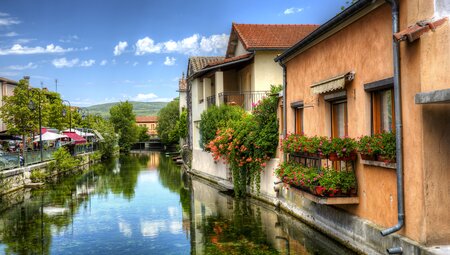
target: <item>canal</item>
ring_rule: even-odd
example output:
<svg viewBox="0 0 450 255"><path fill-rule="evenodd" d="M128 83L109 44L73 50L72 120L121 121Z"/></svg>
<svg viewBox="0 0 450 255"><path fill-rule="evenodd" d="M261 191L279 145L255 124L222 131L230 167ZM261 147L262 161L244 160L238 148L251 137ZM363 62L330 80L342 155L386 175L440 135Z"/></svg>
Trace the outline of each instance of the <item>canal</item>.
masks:
<svg viewBox="0 0 450 255"><path fill-rule="evenodd" d="M250 199L238 200L227 194L220 191L203 180L187 176L169 159L157 152L149 152L144 154L126 156L107 162L94 165L85 173L60 179L42 189L21 191L26 199L17 205L5 207L6 202L2 201L0 208L0 254L195 254L354 254L343 247L290 216L276 211L271 207Z"/></svg>

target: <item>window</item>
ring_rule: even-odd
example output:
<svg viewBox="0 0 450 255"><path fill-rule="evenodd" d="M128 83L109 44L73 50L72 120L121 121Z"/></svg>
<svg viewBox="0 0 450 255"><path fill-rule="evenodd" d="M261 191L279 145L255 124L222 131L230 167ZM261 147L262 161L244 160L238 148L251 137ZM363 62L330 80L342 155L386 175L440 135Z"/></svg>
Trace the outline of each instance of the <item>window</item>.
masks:
<svg viewBox="0 0 450 255"><path fill-rule="evenodd" d="M375 91L371 93L372 101L372 131L374 134L384 132L382 131L390 132L395 130L395 116L393 98L393 89L387 89L385 90Z"/></svg>
<svg viewBox="0 0 450 255"><path fill-rule="evenodd" d="M198 84L198 97L199 103L202 103L204 101L203 86L203 81L200 81Z"/></svg>
<svg viewBox="0 0 450 255"><path fill-rule="evenodd" d="M377 81L366 84L364 86L365 91L371 93L371 124L372 134L380 133L384 131L390 132L395 130L395 122L394 101L393 82L393 78L389 78Z"/></svg>
<svg viewBox="0 0 450 255"><path fill-rule="evenodd" d="M303 134L303 108L296 108L294 109L295 115L295 133L298 134Z"/></svg>
<svg viewBox="0 0 450 255"><path fill-rule="evenodd" d="M303 111L304 105L303 101L299 101L291 103L291 108L293 109L294 115L294 128L295 134L302 134L304 133L303 116Z"/></svg>
<svg viewBox="0 0 450 255"><path fill-rule="evenodd" d="M331 111L332 119L332 137L343 137L348 136L348 123L347 106L347 102L345 101L336 101L338 102L333 102L331 103L332 113Z"/></svg>

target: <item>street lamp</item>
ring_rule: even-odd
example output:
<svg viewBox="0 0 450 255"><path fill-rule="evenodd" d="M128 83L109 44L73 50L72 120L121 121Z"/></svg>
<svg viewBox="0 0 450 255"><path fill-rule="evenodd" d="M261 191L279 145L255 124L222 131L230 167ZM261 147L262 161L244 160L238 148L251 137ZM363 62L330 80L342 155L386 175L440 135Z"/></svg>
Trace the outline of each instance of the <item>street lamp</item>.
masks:
<svg viewBox="0 0 450 255"><path fill-rule="evenodd" d="M67 100L62 100L62 103L67 102L67 103L69 106L69 131L72 132L71 128L72 126L72 122L71 109L71 105L69 101ZM63 108L62 113L63 117L67 117L66 116L67 113L65 108Z"/></svg>
<svg viewBox="0 0 450 255"><path fill-rule="evenodd" d="M81 116L83 121L84 120L87 118L88 124L87 126L90 127L90 122L89 117L90 113L88 109L86 108L79 108L78 111L82 116ZM86 140L88 140L88 138L87 133L85 128L84 130L84 125L83 127L84 135L86 136ZM90 129L88 128L86 129L88 130ZM87 111L87 115L86 113Z"/></svg>
<svg viewBox="0 0 450 255"><path fill-rule="evenodd" d="M39 105L38 106L39 124L39 141L40 155L41 163L43 160L43 154L42 135L42 126L41 107L41 93L38 89L38 101ZM32 99L31 101L30 99L28 107L31 111L34 111L36 107L35 108L35 104Z"/></svg>

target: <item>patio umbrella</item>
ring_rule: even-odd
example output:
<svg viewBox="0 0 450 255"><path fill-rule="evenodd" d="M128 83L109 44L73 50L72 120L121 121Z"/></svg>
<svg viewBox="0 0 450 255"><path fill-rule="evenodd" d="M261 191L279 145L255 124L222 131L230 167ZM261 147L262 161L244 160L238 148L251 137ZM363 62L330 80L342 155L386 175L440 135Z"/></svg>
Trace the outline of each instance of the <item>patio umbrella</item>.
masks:
<svg viewBox="0 0 450 255"><path fill-rule="evenodd" d="M42 141L53 141L58 139L67 137L66 135L62 135L50 132L47 132L42 134ZM36 137L35 135L33 142L39 142L40 140L40 138L38 134Z"/></svg>

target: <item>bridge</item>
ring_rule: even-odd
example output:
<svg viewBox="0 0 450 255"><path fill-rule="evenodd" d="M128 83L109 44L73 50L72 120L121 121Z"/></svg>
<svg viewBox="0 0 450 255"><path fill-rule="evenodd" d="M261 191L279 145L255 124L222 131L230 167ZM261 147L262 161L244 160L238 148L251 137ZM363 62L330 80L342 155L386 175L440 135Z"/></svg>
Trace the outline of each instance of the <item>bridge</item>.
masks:
<svg viewBox="0 0 450 255"><path fill-rule="evenodd" d="M151 138L150 140L146 141L141 141L136 143L132 146L132 150L162 150L164 149L164 145L162 143L160 138Z"/></svg>

